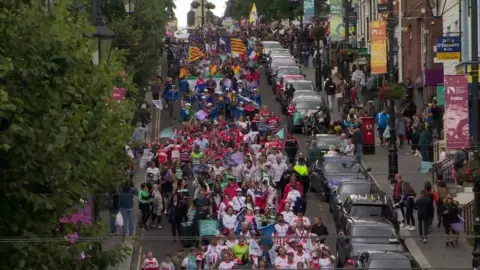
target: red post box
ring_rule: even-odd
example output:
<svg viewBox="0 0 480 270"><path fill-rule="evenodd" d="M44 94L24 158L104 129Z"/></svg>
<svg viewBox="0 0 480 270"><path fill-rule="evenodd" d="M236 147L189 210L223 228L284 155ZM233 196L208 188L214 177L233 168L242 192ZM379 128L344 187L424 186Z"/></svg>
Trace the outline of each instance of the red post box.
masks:
<svg viewBox="0 0 480 270"><path fill-rule="evenodd" d="M373 117L361 117L360 119L362 123L363 147L363 154L367 155L371 155L375 154L375 118Z"/></svg>

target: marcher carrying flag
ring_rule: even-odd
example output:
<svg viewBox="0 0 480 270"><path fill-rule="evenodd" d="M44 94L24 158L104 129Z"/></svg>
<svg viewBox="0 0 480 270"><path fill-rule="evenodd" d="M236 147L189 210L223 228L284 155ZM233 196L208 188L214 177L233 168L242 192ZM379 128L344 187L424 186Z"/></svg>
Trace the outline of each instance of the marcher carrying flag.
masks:
<svg viewBox="0 0 480 270"><path fill-rule="evenodd" d="M230 38L230 43L231 53L235 53L239 55L242 55L246 53L246 49L245 45L241 39L234 38Z"/></svg>
<svg viewBox="0 0 480 270"><path fill-rule="evenodd" d="M193 62L200 59L205 55L204 53L200 48L193 46L190 45L188 48L187 52L188 62Z"/></svg>

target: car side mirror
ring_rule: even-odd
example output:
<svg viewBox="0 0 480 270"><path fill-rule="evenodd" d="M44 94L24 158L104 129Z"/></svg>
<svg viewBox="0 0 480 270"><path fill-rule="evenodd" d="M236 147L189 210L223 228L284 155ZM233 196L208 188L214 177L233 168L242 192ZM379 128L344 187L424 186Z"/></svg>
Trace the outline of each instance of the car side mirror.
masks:
<svg viewBox="0 0 480 270"><path fill-rule="evenodd" d="M366 169L366 172L371 172L372 170L370 167Z"/></svg>

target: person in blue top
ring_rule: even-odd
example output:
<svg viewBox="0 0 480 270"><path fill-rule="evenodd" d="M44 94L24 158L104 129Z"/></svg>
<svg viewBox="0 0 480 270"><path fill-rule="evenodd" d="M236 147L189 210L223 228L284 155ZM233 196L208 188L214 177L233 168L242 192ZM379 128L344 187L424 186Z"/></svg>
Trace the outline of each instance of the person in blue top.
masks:
<svg viewBox="0 0 480 270"><path fill-rule="evenodd" d="M179 90L181 95L184 96L188 94L189 90L189 84L185 77L183 77L179 79Z"/></svg>
<svg viewBox="0 0 480 270"><path fill-rule="evenodd" d="M180 99L180 94L178 90L175 85L172 85L170 89L168 90L166 98L167 102L167 107L169 108L170 112L170 117L173 117L173 112L175 109L175 105Z"/></svg>
<svg viewBox="0 0 480 270"><path fill-rule="evenodd" d="M184 99L183 97L184 103L188 103L195 107L196 109L198 106L198 102L197 104L198 99L197 97L192 90L191 88L184 97Z"/></svg>
<svg viewBox="0 0 480 270"><path fill-rule="evenodd" d="M174 86L172 82L172 79L170 78L168 78L166 83L165 84L163 95L162 97L168 102L168 93L172 88Z"/></svg>
<svg viewBox="0 0 480 270"><path fill-rule="evenodd" d="M189 103L185 103L183 107L180 111L180 115L179 120L183 123L188 122L192 119L193 115L193 111L191 109L191 104Z"/></svg>
<svg viewBox="0 0 480 270"><path fill-rule="evenodd" d="M256 103L260 106L262 105L262 100L257 88L254 88L251 96L250 99Z"/></svg>
<svg viewBox="0 0 480 270"><path fill-rule="evenodd" d="M377 126L377 130L378 130L381 143L382 147L385 143L385 141L383 135L388 125L389 117L388 113L387 115L388 108L386 107L384 107L382 111L377 114L375 120Z"/></svg>
<svg viewBox="0 0 480 270"><path fill-rule="evenodd" d="M215 102L215 106L217 109L219 113L224 114L225 112L226 105L225 100L222 94L220 93L216 93Z"/></svg>
<svg viewBox="0 0 480 270"><path fill-rule="evenodd" d="M208 112L208 116L211 121L213 121L217 118L219 113L217 109L218 108L212 107L212 103L208 103L207 106Z"/></svg>

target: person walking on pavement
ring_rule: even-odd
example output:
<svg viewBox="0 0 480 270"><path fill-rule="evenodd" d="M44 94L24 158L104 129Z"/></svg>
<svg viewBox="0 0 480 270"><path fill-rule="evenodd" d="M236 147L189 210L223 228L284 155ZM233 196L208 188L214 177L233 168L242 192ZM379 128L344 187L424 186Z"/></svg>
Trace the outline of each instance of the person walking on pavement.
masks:
<svg viewBox="0 0 480 270"><path fill-rule="evenodd" d="M422 239L423 243L427 243L427 239L429 222L430 209L433 202L430 197L431 196L427 196L426 191L422 189L420 197L417 199L415 203L417 207L417 211L418 227L420 236Z"/></svg>
<svg viewBox="0 0 480 270"><path fill-rule="evenodd" d="M151 86L152 98L154 100L159 100L160 96L160 93L163 93L163 80L161 76L156 76L155 79L155 83Z"/></svg>
<svg viewBox="0 0 480 270"><path fill-rule="evenodd" d="M388 108L386 107L384 107L382 111L377 114L375 120L381 143L382 146L386 145L385 144L385 140L383 136L384 133L388 125L389 116L387 112L388 112Z"/></svg>
<svg viewBox="0 0 480 270"><path fill-rule="evenodd" d="M395 127L396 135L398 136L399 146L401 148L403 148L406 132L406 121L403 115L399 113L397 115L396 113L395 123Z"/></svg>
<svg viewBox="0 0 480 270"><path fill-rule="evenodd" d="M327 227L323 224L320 216L318 216L314 218L314 224L312 225L311 232L312 233L318 236L317 241L324 245L325 241L329 234Z"/></svg>
<svg viewBox="0 0 480 270"><path fill-rule="evenodd" d="M292 134L288 134L284 145L285 152L286 152L290 163L294 163L295 158L298 150L299 148L299 144L297 140Z"/></svg>
<svg viewBox="0 0 480 270"><path fill-rule="evenodd" d="M123 235L126 236L127 232L127 223L128 227L129 236L134 236L134 197L139 195L138 189L134 185L132 181L127 181L124 185L121 190L119 198L120 211L121 211L124 220L123 231ZM128 224L127 222L128 219Z"/></svg>
<svg viewBox="0 0 480 270"><path fill-rule="evenodd" d="M116 219L117 215L119 212L119 195L117 191L118 190L113 190L108 193L107 200L107 205L110 215L109 222L110 230L110 234L113 236L118 235L116 225Z"/></svg>
<svg viewBox="0 0 480 270"><path fill-rule="evenodd" d="M147 183L142 183L141 186L141 190L139 193L139 208L142 214L141 217L140 224L139 224L142 229L145 230L147 229L147 223L150 217L150 206L152 198L147 187Z"/></svg>
<svg viewBox="0 0 480 270"><path fill-rule="evenodd" d="M308 68L309 64L310 51L309 51L308 47L305 47L302 51L301 53L302 59L303 64L305 68Z"/></svg>
<svg viewBox="0 0 480 270"><path fill-rule="evenodd" d="M397 220L401 223L400 226L403 227L405 226L405 217L406 217L404 209L404 199L415 195L413 189L407 181L403 181L401 174L396 174L395 177L396 182L395 182L393 190L393 198L397 214ZM409 216L407 225L410 230L410 221L414 227L413 211L412 207L412 215Z"/></svg>
<svg viewBox="0 0 480 270"><path fill-rule="evenodd" d="M168 207L168 220L171 225L171 230L173 238L173 241L175 244L177 233L180 234L180 225L186 217L186 214L184 210L185 209L179 201L178 199L178 195L174 194Z"/></svg>
<svg viewBox="0 0 480 270"><path fill-rule="evenodd" d="M452 228L452 224L459 222L459 218L458 215L459 211L458 207L455 203L452 196L448 195L444 202L443 223L445 230L446 241L445 246L450 246L455 247L458 243L458 234L456 235L456 239L452 241L452 234L455 235L456 233Z"/></svg>
<svg viewBox="0 0 480 270"><path fill-rule="evenodd" d="M335 98L336 90L336 86L334 82L332 80L331 76L328 76L325 81L325 86L324 86L327 96L327 101L331 112L333 112L336 101Z"/></svg>

